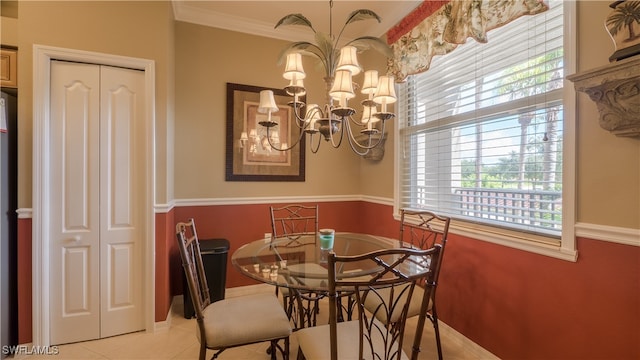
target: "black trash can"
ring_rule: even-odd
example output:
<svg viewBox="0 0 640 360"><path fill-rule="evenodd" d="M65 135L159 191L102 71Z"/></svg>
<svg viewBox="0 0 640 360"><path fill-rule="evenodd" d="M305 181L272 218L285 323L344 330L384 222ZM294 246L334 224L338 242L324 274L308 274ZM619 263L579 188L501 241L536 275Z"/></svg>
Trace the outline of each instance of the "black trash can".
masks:
<svg viewBox="0 0 640 360"><path fill-rule="evenodd" d="M225 295L226 276L227 258L230 244L228 240L224 239L203 239L198 241L200 242L200 247L203 263L211 300L213 302L224 299ZM195 312L192 301L186 277L183 272L184 315L185 318L189 319L195 316Z"/></svg>

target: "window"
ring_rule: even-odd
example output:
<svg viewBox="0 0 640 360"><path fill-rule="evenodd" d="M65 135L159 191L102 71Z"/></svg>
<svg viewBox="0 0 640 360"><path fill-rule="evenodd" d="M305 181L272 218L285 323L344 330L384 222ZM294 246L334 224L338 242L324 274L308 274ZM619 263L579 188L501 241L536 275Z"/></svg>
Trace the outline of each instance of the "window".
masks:
<svg viewBox="0 0 640 360"><path fill-rule="evenodd" d="M570 5L561 1L550 1L548 11L532 16L523 16L500 28L488 33L489 43L481 44L471 39L448 54L434 57L429 70L409 77L398 89L398 185L397 206L430 210L470 224L485 226L498 233L515 234L520 240L530 234L547 246L560 247L566 216L572 217L567 225L573 226L573 213L563 206L568 198L573 203L573 195L566 197L565 192L573 192L573 186L567 186L566 169L571 168L569 178L573 179L573 160L563 155L574 151L567 148L567 135L573 148L573 135L565 133L573 122L567 118L572 101L563 87L563 81L568 69L573 69L572 59L573 49L566 51L565 12L574 12Z"/></svg>

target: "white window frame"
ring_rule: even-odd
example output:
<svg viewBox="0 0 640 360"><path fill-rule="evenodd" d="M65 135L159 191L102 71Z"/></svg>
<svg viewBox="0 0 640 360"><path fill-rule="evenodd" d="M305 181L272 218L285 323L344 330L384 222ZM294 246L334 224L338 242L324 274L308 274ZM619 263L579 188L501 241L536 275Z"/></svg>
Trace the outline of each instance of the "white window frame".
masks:
<svg viewBox="0 0 640 360"><path fill-rule="evenodd" d="M453 220L449 228L450 233L517 249L573 262L577 261L577 251L575 235L576 211L576 136L575 118L576 110L576 97L572 83L566 80L566 75L575 73L576 69L576 2L567 0L564 4L564 71L565 77L563 87L563 140L562 215L562 227L560 245L555 245L557 239L525 232L516 231L493 226ZM394 125L394 217L399 220L401 183L400 175L402 171L401 167L403 163L402 155L403 147L397 120Z"/></svg>

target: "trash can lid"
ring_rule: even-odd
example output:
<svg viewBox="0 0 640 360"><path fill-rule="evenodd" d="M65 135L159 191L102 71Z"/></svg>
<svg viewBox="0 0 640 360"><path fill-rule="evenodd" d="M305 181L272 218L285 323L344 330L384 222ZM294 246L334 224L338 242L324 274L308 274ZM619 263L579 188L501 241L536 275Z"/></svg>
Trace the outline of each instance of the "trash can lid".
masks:
<svg viewBox="0 0 640 360"><path fill-rule="evenodd" d="M203 239L199 240L201 252L214 252L218 253L227 252L230 246L229 240L220 238L222 239Z"/></svg>

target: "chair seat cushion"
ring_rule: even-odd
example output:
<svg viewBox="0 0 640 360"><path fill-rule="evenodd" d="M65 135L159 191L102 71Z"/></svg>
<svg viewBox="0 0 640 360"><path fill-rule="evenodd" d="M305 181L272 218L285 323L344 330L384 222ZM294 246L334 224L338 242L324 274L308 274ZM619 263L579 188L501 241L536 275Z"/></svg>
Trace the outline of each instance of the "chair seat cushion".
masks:
<svg viewBox="0 0 640 360"><path fill-rule="evenodd" d="M292 330L290 323L280 303L275 295L266 293L229 298L215 302L206 307L203 312L207 348L220 348L287 337L291 334ZM198 331L199 341L200 336Z"/></svg>
<svg viewBox="0 0 640 360"><path fill-rule="evenodd" d="M300 348L306 359L321 360L331 360L330 333L329 325L323 325L299 330L295 333ZM337 324L338 352L338 359L343 360L359 360L359 320L341 322ZM379 334L375 331L374 336L374 350L376 354L384 354L384 345ZM363 359L369 360L373 358L368 348L368 342L364 341ZM401 359L408 360L407 356L402 350ZM378 358L385 359L384 355Z"/></svg>
<svg viewBox="0 0 640 360"><path fill-rule="evenodd" d="M425 292L423 288L415 285L411 298L407 315L407 319L420 314L423 297ZM373 313L375 311L376 317L380 322L387 323L386 315L386 311L377 311L374 310L383 303L380 298L373 296L368 296L363 306L369 311ZM390 288L385 288L377 290L377 291L382 298L384 298L386 303L388 303L387 299L389 298L390 292ZM398 321L401 313L401 307L396 307L391 316L392 323ZM405 292L401 292L399 288L395 290L396 294L401 293L401 303L405 302L407 297ZM431 305L431 300L429 300L428 311Z"/></svg>

